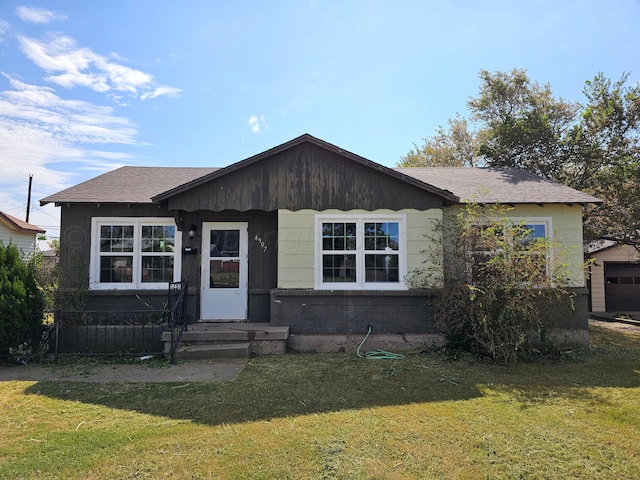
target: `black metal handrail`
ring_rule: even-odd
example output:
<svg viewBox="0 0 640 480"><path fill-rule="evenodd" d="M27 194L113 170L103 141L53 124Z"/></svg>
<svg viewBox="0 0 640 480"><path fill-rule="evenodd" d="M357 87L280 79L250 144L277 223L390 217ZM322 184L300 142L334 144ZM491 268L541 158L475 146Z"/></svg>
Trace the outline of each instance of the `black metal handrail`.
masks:
<svg viewBox="0 0 640 480"><path fill-rule="evenodd" d="M175 355L182 333L187 330L187 300L188 282L185 280L178 282L169 282L168 305L169 315L168 324L171 335L170 362L175 364Z"/></svg>

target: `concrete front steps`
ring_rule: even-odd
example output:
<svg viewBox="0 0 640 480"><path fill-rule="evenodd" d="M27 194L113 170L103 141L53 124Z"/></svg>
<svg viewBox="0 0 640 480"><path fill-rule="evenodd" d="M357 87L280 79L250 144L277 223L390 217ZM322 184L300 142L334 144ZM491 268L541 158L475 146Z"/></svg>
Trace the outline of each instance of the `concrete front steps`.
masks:
<svg viewBox="0 0 640 480"><path fill-rule="evenodd" d="M199 322L194 324L189 324L187 331L183 332L176 354L177 359L239 358L246 358L253 355L285 354L289 335L289 327L274 327L267 323L222 322ZM162 337L165 347L165 353L170 353L170 332L164 332Z"/></svg>

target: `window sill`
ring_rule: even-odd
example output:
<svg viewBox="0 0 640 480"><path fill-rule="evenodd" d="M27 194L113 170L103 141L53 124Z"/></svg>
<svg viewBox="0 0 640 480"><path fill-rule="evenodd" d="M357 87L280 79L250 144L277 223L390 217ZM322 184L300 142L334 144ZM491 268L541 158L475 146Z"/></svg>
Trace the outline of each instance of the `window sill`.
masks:
<svg viewBox="0 0 640 480"><path fill-rule="evenodd" d="M386 290L336 290L322 289L324 290L312 289L303 289L299 288L291 289L282 289L278 288L270 291L278 296L298 296L302 295L309 296L368 296L395 296L393 297L404 296L410 297L419 296L425 296L437 290L420 289Z"/></svg>

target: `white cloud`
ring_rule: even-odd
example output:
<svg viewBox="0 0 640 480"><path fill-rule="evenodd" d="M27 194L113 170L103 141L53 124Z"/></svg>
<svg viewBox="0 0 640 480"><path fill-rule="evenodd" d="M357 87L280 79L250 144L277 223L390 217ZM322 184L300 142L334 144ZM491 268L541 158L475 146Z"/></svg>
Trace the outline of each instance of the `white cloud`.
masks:
<svg viewBox="0 0 640 480"><path fill-rule="evenodd" d="M5 21L1 19L0 20L0 42L2 42L4 37L9 30L10 28L10 24Z"/></svg>
<svg viewBox="0 0 640 480"><path fill-rule="evenodd" d="M116 115L111 107L98 106L85 101L61 99L51 88L30 85L3 74L9 81L11 89L0 92L0 177L2 181L2 189L12 189L31 173L41 180L46 179L47 190L51 192L67 187L78 170L99 168L104 171L121 164L122 160L128 158L127 154L106 151L102 149L92 149L90 145L106 145L110 144L139 145L136 126L128 119ZM54 165L63 162L73 162L75 169L55 170Z"/></svg>
<svg viewBox="0 0 640 480"><path fill-rule="evenodd" d="M266 126L265 116L257 117L256 115L252 115L248 122L249 127L250 125L251 132L255 133L259 133L264 126Z"/></svg>
<svg viewBox="0 0 640 480"><path fill-rule="evenodd" d="M72 38L60 33L49 33L39 39L14 33L10 24L0 18L0 42L9 35L14 35L23 54L44 72L43 77L49 86L27 83L14 74L0 72L0 209L24 219L28 175L34 175L34 186L30 221L47 229L47 235L58 236L60 211L51 205L37 207L38 200L88 178L123 165L139 163L128 147L147 145L138 139L138 128L132 121L118 113L116 109L132 102L150 100L162 96L177 96L181 89L157 84L150 73L125 65L126 61L116 53L103 56L86 47L81 46ZM25 22L44 24L65 18L45 9L20 8L15 11ZM76 99L62 88L70 90L82 87L107 95L113 102L112 107Z"/></svg>
<svg viewBox="0 0 640 480"><path fill-rule="evenodd" d="M85 87L101 93L109 93L117 104L122 105L127 104L122 99L122 93L144 100L151 99L164 95L175 96L180 92L179 88L158 85L151 74L115 62L106 57L97 54L88 48L78 46L72 38L56 33L51 33L44 39L36 39L23 36L18 37L22 51L29 59L48 73L45 79L50 82L68 89L79 87ZM120 58L112 53L111 58L116 60Z"/></svg>
<svg viewBox="0 0 640 480"><path fill-rule="evenodd" d="M53 21L61 21L66 19L66 16L42 8L28 7L21 6L16 8L16 14L25 22L37 24L47 24Z"/></svg>
<svg viewBox="0 0 640 480"><path fill-rule="evenodd" d="M155 98L159 96L166 95L171 97L175 97L179 94L181 90L173 87L163 86L159 86L152 92L148 92L140 96L142 100L147 100Z"/></svg>

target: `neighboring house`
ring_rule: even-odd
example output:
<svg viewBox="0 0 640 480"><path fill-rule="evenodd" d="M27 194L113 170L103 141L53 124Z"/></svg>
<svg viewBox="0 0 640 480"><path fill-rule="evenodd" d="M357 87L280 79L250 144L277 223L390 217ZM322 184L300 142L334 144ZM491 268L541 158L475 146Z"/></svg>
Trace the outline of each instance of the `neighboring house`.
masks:
<svg viewBox="0 0 640 480"><path fill-rule="evenodd" d="M619 244L611 241L599 241L591 244L587 251L588 257L593 260L589 268L590 278L590 289L591 301L590 310L595 313L613 312L620 313L640 313L640 255L637 249L632 246Z"/></svg>
<svg viewBox="0 0 640 480"><path fill-rule="evenodd" d="M11 243L15 244L25 257L29 258L35 253L37 244L37 236L46 232L41 228L21 220L6 213L0 211L0 241L7 245Z"/></svg>
<svg viewBox="0 0 640 480"><path fill-rule="evenodd" d="M576 249L570 259L572 286L576 292L577 315L563 319L563 329L586 332L587 295L584 283L582 247L582 205L598 199L517 169L390 169L306 134L302 136L225 168L123 167L40 200L42 205L52 202L61 207L61 263L75 255L88 269L90 295L87 309L133 309L165 302L167 282L185 279L190 283L188 306L191 320L270 322L276 326L288 326L292 334L363 334L371 324L376 332L428 334L436 332L429 304L430 290L409 288L405 279L411 271L437 264L427 252L427 239L439 235L437 227L447 209L457 209L466 201L498 202L514 206L511 214L532 224L537 235L553 236L556 241Z"/></svg>

